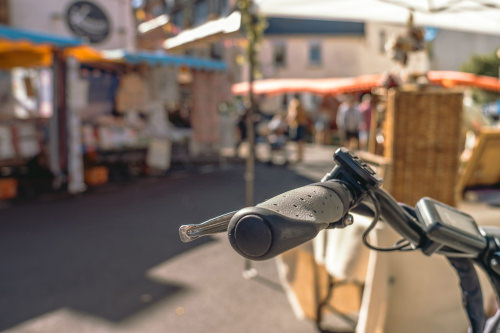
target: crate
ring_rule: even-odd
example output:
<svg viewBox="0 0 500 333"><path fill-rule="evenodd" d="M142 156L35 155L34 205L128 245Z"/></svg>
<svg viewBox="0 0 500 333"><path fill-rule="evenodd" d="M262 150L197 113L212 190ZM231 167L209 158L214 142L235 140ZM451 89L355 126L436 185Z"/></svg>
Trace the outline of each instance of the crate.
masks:
<svg viewBox="0 0 500 333"><path fill-rule="evenodd" d="M102 185L108 182L108 177L109 172L107 167L101 166L95 166L97 167L92 167L85 170L84 175L84 180L87 185L94 186Z"/></svg>
<svg viewBox="0 0 500 333"><path fill-rule="evenodd" d="M18 182L16 179L12 178L4 178L0 179L0 200L5 200L12 199L16 197L18 192Z"/></svg>
<svg viewBox="0 0 500 333"><path fill-rule="evenodd" d="M411 90L395 89L388 92L386 115L384 127L384 157L390 162L384 183L385 188L399 201L414 205L421 197L428 196L453 206L456 204L455 188L458 180L459 158L464 146L465 135L462 124L463 102L463 92L442 88L412 89Z"/></svg>

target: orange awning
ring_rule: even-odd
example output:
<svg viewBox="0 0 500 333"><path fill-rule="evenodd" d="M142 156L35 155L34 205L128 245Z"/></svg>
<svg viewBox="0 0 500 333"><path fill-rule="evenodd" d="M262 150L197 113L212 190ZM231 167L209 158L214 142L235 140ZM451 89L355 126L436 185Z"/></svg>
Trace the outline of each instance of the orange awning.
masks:
<svg viewBox="0 0 500 333"><path fill-rule="evenodd" d="M378 86L382 76L381 74L376 74L372 75L365 75L349 78L306 79L272 79L258 80L254 81L253 88L255 94L259 95L263 94L270 95L298 92L308 92L322 95L369 91L373 88ZM249 82L243 82L232 85L232 90L233 94L238 95L248 94Z"/></svg>
<svg viewBox="0 0 500 333"><path fill-rule="evenodd" d="M253 88L255 94L266 94L270 95L277 94L295 92L307 92L325 95L326 94L335 94L365 91L369 91L374 87L378 86L382 76L380 73L373 75L366 75L350 78L334 78L312 79L272 79L258 80L254 81ZM248 81L232 85L232 94L239 95L247 94L249 89Z"/></svg>
<svg viewBox="0 0 500 333"><path fill-rule="evenodd" d="M50 45L39 45L26 41L16 41L0 40L0 69L10 69L16 67L47 67L52 65L54 48ZM74 57L78 62L82 63L104 61L110 61L105 58L102 53L86 45L81 45L79 46L64 48L63 53L65 57Z"/></svg>
<svg viewBox="0 0 500 333"><path fill-rule="evenodd" d="M41 67L50 66L52 62L52 48L48 45L37 45L27 41L14 42L6 40L0 40L0 69L8 69L16 67Z"/></svg>
<svg viewBox="0 0 500 333"><path fill-rule="evenodd" d="M480 76L469 73L453 71L430 71L427 75L431 83L438 84L447 87L465 86L469 86L479 88L486 90L500 92L500 80L497 78L486 76Z"/></svg>
<svg viewBox="0 0 500 333"><path fill-rule="evenodd" d="M276 94L300 92L307 92L321 95L363 92L367 92L376 87L381 86L384 76L383 74L373 74L347 78L299 79L267 79L254 81L253 87L254 93L258 95L263 94L272 95ZM436 84L448 87L470 86L487 90L500 92L500 81L496 78L483 76L479 76L469 73L453 71L430 71L426 74L431 84ZM232 91L234 95L243 95L248 93L249 87L248 81L232 85Z"/></svg>
<svg viewBox="0 0 500 333"><path fill-rule="evenodd" d="M6 26L0 25L0 69L8 69L16 67L43 67L50 66L52 62L54 49L62 50L73 47L79 47L83 45L80 39L37 32Z"/></svg>
<svg viewBox="0 0 500 333"><path fill-rule="evenodd" d="M34 31L24 30L0 25L0 68L5 70L17 67L47 67L52 64L54 52L58 49L66 57L75 57L80 63L91 62L110 61L105 58L101 52L83 43L80 39L54 35L42 33Z"/></svg>
<svg viewBox="0 0 500 333"><path fill-rule="evenodd" d="M64 50L64 55L67 57L74 57L78 62L83 63L93 62L106 61L112 61L105 58L103 54L99 51L87 45L79 45L81 46L71 47Z"/></svg>

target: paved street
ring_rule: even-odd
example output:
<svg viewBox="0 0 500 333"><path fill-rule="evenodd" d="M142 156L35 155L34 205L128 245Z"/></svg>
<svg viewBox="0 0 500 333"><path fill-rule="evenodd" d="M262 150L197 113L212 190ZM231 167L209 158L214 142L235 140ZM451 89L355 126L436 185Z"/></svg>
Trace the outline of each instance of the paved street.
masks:
<svg viewBox="0 0 500 333"><path fill-rule="evenodd" d="M164 177L139 179L128 183L106 185L75 198L43 199L16 204L0 211L0 331L14 333L100 332L104 333L143 332L147 333L166 332L293 332L302 333L315 332L313 324L296 319L280 286L273 260L255 263L260 275L256 279L247 280L242 277L243 261L231 248L223 235L184 244L179 241L177 230L180 224L197 223L222 213L240 208L244 203L244 163L229 163L215 166L202 166L189 171L175 171ZM256 171L256 201L317 180L332 167L333 148L308 146L305 162L288 168L258 164ZM500 210L465 202L464 207L482 223L498 220Z"/></svg>
<svg viewBox="0 0 500 333"><path fill-rule="evenodd" d="M204 166L192 172L177 171L165 177L140 179L131 183L107 185L76 198L25 202L0 211L0 260L2 264L0 279L0 329L9 332L282 332L314 332L311 324L298 321L294 316L278 281L273 260L255 264L260 274L259 279L247 280L242 277L243 260L232 250L225 237L205 238L189 244L179 242L177 230L180 224L196 223L224 212L241 208L244 203L244 164L229 164L225 166ZM283 167L259 164L257 168L256 187L256 201L261 201L273 195L311 182L311 180ZM332 162L326 162L327 172Z"/></svg>

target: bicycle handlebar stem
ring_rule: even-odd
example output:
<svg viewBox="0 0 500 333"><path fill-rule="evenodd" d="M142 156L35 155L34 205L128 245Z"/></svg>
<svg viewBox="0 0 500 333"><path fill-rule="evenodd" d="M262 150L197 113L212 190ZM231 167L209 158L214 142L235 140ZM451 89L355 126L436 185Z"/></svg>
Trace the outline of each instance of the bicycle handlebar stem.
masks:
<svg viewBox="0 0 500 333"><path fill-rule="evenodd" d="M403 208L397 202L390 194L382 189L380 188L375 190L375 196L380 205L381 212L381 217L398 233L403 237L410 241L415 245L420 246L425 238L425 233L413 216L412 216Z"/></svg>

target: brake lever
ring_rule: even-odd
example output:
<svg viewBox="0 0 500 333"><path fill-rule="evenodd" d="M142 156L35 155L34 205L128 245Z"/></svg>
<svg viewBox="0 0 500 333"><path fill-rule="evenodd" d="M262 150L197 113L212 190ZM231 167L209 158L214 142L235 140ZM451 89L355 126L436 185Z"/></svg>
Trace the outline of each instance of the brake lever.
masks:
<svg viewBox="0 0 500 333"><path fill-rule="evenodd" d="M195 224L183 225L179 228L179 235L182 242L189 242L194 240L200 237L205 236L211 235L217 233L226 232L230 221L237 211L233 211L216 217L208 220L199 224Z"/></svg>

